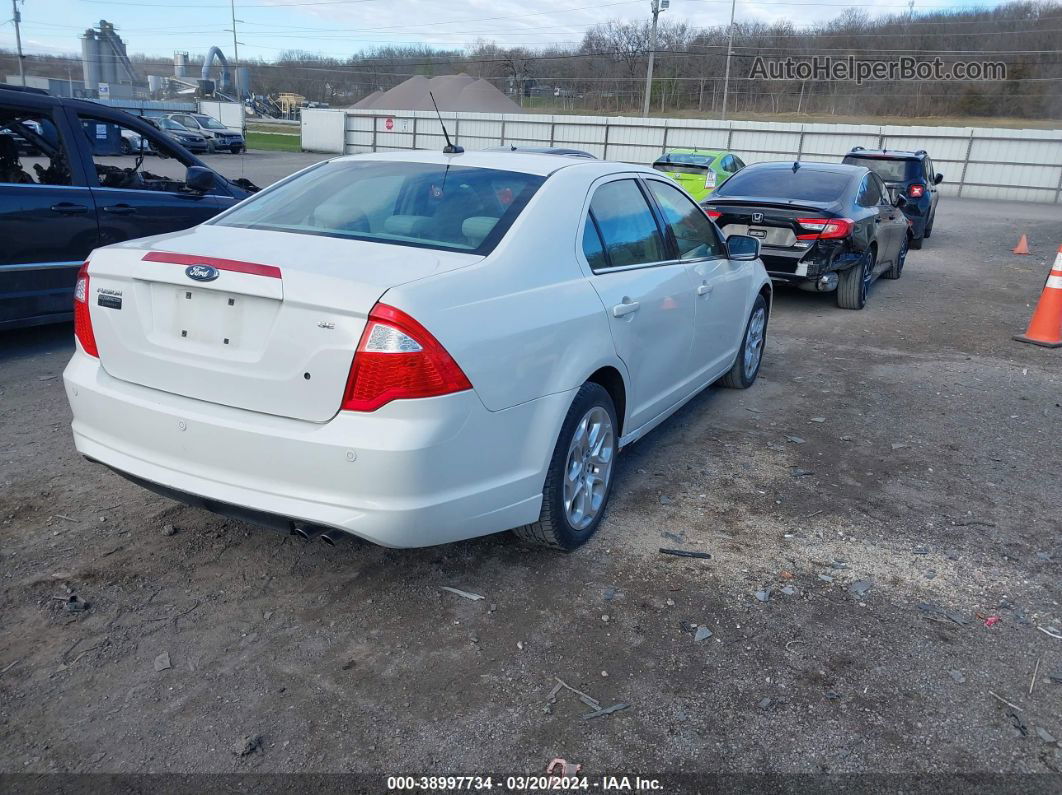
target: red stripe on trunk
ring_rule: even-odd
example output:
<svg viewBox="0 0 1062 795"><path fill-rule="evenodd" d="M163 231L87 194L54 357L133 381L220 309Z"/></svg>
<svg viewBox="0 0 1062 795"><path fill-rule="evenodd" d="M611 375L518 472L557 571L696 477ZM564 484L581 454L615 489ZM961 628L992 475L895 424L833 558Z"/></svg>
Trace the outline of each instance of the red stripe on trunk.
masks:
<svg viewBox="0 0 1062 795"><path fill-rule="evenodd" d="M208 265L221 270L282 279L281 270L276 266L205 256L156 251L152 251L143 256L143 261L175 264L188 266L193 265Z"/></svg>

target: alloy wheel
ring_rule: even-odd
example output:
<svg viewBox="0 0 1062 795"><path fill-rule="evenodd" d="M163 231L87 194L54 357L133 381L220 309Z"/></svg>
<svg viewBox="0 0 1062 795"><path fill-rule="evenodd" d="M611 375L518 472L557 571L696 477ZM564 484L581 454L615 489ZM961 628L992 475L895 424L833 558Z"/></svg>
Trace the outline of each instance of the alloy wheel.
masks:
<svg viewBox="0 0 1062 795"><path fill-rule="evenodd" d="M766 319L765 309L757 308L750 319L744 353L744 375L746 380L751 380L757 371L762 357Z"/></svg>
<svg viewBox="0 0 1062 795"><path fill-rule="evenodd" d="M874 267L875 259L873 252L868 252L864 266L862 279L860 289L860 293L861 299L865 301L871 281Z"/></svg>
<svg viewBox="0 0 1062 795"><path fill-rule="evenodd" d="M609 413L602 406L592 406L576 425L567 455L564 474L563 497L566 518L573 529L582 530L589 526L595 519L603 506L608 490L616 446L615 434Z"/></svg>

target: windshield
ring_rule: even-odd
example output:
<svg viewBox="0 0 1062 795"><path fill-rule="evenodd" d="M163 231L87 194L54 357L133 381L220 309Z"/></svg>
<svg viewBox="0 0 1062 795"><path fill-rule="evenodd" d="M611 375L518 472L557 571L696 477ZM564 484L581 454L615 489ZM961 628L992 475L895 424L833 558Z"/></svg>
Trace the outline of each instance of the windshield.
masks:
<svg viewBox="0 0 1062 795"><path fill-rule="evenodd" d="M803 168L797 170L773 168L761 169L750 167L742 170L725 182L714 194L719 198L736 196L743 197L778 198L791 201L833 202L843 195L852 179L852 174Z"/></svg>
<svg viewBox="0 0 1062 795"><path fill-rule="evenodd" d="M215 119L211 117L197 117L197 119L204 128L215 130L223 130L227 129L225 126Z"/></svg>
<svg viewBox="0 0 1062 795"><path fill-rule="evenodd" d="M905 182L909 179L918 178L918 165L917 161L901 159L891 159L875 157L846 156L843 161L846 164L863 166L873 171L886 182Z"/></svg>
<svg viewBox="0 0 1062 795"><path fill-rule="evenodd" d="M264 192L213 221L216 225L321 235L452 251L490 253L545 178L518 172L427 163L350 160L328 162Z"/></svg>
<svg viewBox="0 0 1062 795"><path fill-rule="evenodd" d="M187 128L183 125L171 119L164 118L159 121L160 125L163 129L188 132Z"/></svg>

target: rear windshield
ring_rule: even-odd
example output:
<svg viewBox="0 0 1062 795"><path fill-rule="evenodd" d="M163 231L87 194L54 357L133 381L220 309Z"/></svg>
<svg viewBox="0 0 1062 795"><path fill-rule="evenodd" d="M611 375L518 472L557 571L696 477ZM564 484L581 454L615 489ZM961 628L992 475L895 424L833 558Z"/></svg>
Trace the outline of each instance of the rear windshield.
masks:
<svg viewBox="0 0 1062 795"><path fill-rule="evenodd" d="M716 190L714 196L719 198L734 196L746 197L775 198L792 201L832 202L842 197L853 178L850 174L816 170L810 168L788 169L758 169L750 167L738 172Z"/></svg>
<svg viewBox="0 0 1062 795"><path fill-rule="evenodd" d="M487 254L493 249L543 181L545 177L501 170L409 162L355 160L328 162L261 193L210 223L225 226L321 235L444 250Z"/></svg>
<svg viewBox="0 0 1062 795"><path fill-rule="evenodd" d="M917 179L919 172L919 163L914 160L878 157L862 157L849 155L842 160L846 164L863 166L875 172L885 182L905 182L911 179Z"/></svg>
<svg viewBox="0 0 1062 795"><path fill-rule="evenodd" d="M668 173L691 174L705 174L709 169L707 165L700 166L698 165L676 164L662 161L659 161L653 164L653 168L661 172Z"/></svg>
<svg viewBox="0 0 1062 795"><path fill-rule="evenodd" d="M672 152L663 154L658 160L658 163L667 163L709 166L716 156L711 154L689 153L680 153Z"/></svg>

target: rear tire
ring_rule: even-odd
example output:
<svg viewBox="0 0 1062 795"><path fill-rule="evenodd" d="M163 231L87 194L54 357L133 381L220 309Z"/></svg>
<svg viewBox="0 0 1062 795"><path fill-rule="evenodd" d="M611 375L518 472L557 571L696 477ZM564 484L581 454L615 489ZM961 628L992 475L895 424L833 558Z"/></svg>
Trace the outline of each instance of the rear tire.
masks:
<svg viewBox="0 0 1062 795"><path fill-rule="evenodd" d="M910 249L914 250L918 250L922 249L924 237L911 237L909 243Z"/></svg>
<svg viewBox="0 0 1062 795"><path fill-rule="evenodd" d="M738 354L732 368L720 381L723 386L735 389L746 389L755 382L762 360L762 355L766 339L767 317L767 305L762 295L758 295L753 305Z"/></svg>
<svg viewBox="0 0 1062 795"><path fill-rule="evenodd" d="M522 540L565 551L571 551L582 545L593 535L601 521L611 492L614 463L618 449L618 425L614 404L608 392L598 384L589 382L580 387L564 420L549 466L543 490L543 501L539 518L535 523L514 528L513 532Z"/></svg>
<svg viewBox="0 0 1062 795"><path fill-rule="evenodd" d="M895 280L901 278L910 241L910 236L906 234L898 252L895 260L888 270L882 274L882 278Z"/></svg>
<svg viewBox="0 0 1062 795"><path fill-rule="evenodd" d="M865 306L870 281L876 259L875 250L870 249L857 264L840 273L836 299L839 308L854 310L862 310Z"/></svg>

